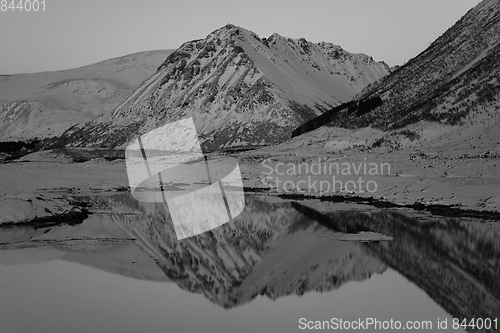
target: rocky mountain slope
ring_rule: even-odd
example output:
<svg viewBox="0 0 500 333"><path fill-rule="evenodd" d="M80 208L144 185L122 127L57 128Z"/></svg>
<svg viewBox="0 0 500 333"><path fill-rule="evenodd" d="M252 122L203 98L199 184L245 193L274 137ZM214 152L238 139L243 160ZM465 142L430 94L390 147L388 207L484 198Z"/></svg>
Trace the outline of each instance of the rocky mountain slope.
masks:
<svg viewBox="0 0 500 333"><path fill-rule="evenodd" d="M367 85L376 81L389 73L389 67L384 63L375 62L372 58L363 54L352 54L335 45L323 42L315 44L302 39L293 39L274 34L268 38L261 38L252 32L233 25L228 25L213 32L204 39L187 42L169 56L154 75L148 79L108 116L102 117L83 127L69 132L65 136L75 145L121 146L139 133L143 133L166 123L192 116L202 139L204 148L210 150L228 147L261 145L279 142L290 137L293 128L336 105L349 100Z"/></svg>
<svg viewBox="0 0 500 333"><path fill-rule="evenodd" d="M350 115L346 112L333 123L337 125L351 127L373 126L386 130L398 129L424 121L448 125L474 127L478 130L469 135L479 137L486 122L494 123L500 104L500 91L498 78L500 71L500 0L484 0L465 15L424 51L378 83L371 85L355 98L360 100L368 97L380 96L385 103L373 111L362 116ZM455 134L463 131L464 127L455 129Z"/></svg>
<svg viewBox="0 0 500 333"><path fill-rule="evenodd" d="M173 50L159 50L138 53L107 60L94 64L78 68L53 72L49 72L0 76L0 141L14 141L26 139L51 137L60 135L71 126L86 122L100 115L105 114L111 111L128 97L130 93L155 72L157 68Z"/></svg>

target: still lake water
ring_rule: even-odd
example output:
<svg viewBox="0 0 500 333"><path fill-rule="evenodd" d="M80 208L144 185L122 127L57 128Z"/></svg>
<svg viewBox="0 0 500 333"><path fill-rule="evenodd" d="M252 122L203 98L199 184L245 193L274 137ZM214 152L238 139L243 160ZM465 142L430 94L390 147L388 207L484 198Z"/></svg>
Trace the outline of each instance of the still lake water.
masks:
<svg viewBox="0 0 500 333"><path fill-rule="evenodd" d="M318 213L310 201L280 202L263 197L247 196L245 210L238 218L211 232L178 241L164 205L137 202L127 194L111 196L89 197L83 199L92 203L95 213L80 225L33 229L29 227L0 228L0 332L302 332L309 321L330 321L334 318L350 321L369 318L386 321L430 321L433 329L403 330L431 332L440 331L463 332L463 329L452 329L453 318L500 318L500 223L440 218L413 219L395 211L380 210L346 211L343 205L330 206L329 213ZM447 321L449 329L438 329L437 321ZM495 332L499 330L469 329L467 331ZM372 325L366 332L374 331Z"/></svg>

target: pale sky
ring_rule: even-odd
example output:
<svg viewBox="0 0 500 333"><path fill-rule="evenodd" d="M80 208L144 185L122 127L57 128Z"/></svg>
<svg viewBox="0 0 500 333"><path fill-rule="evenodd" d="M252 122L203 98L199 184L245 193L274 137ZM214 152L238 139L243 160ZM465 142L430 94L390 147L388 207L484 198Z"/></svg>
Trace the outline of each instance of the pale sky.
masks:
<svg viewBox="0 0 500 333"><path fill-rule="evenodd" d="M204 38L214 30L230 23L243 27L265 38L275 32L286 37L298 38L303 37L313 42L325 41L338 44L348 51L365 53L377 60L384 60L390 65L402 64L422 51L470 9L478 4L481 0L312 0L308 1L284 0L256 0L248 1L228 0L186 1L160 0L45 0L46 12L0 11L0 74L8 74L59 70L78 67L111 58L142 51L161 49L175 49L185 41Z"/></svg>

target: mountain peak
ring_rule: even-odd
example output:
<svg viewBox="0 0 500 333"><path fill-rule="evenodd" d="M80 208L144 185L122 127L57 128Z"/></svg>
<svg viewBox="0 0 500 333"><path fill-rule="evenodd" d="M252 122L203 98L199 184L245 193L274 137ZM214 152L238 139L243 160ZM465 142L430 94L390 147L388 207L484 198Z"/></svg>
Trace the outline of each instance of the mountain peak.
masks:
<svg viewBox="0 0 500 333"><path fill-rule="evenodd" d="M206 152L223 148L256 146L277 143L289 138L293 129L339 104L350 100L368 84L374 82L389 73L384 66L374 62L368 63L359 56L342 50L342 61L329 56L322 48L304 38L294 39L283 37L276 33L267 38L261 38L253 32L229 23L209 34L206 38L185 42L165 59L154 75L145 82L109 115L83 127L84 136L67 134L72 138L81 137L74 145L92 145L96 143L114 147L126 144L131 137L151 130L163 124L192 116ZM96 135L104 126L109 135Z"/></svg>
<svg viewBox="0 0 500 333"><path fill-rule="evenodd" d="M208 37L214 35L227 34L229 31L229 33L234 32L243 28L240 27L233 24L229 23L224 26L215 30L206 37Z"/></svg>

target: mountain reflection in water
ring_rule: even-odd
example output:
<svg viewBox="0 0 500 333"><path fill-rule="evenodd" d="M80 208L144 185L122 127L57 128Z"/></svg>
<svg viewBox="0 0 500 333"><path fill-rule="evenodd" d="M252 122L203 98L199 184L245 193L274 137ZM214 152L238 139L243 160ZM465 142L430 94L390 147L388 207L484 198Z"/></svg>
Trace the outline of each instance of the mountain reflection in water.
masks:
<svg viewBox="0 0 500 333"><path fill-rule="evenodd" d="M92 225L88 220L76 227L64 226L35 230L28 227L0 228L0 250L48 245L67 252L65 259L82 263L136 278L159 281L171 280L184 290L202 294L213 303L225 308L233 308L252 301L260 294L274 300L287 295L302 295L313 291L322 293L337 289L348 282L368 280L373 274L382 274L389 269L397 271L425 292L448 313L457 318L495 318L500 312L500 226L496 223L481 223L477 221L441 218L425 219L411 218L395 211L336 211L323 214L307 206L309 202L277 202L247 195L245 210L234 220L214 230L178 241L165 204L137 202L128 194L79 198L91 203L96 211L92 218L109 222L103 226ZM132 241L139 245L141 254L124 251L127 257L135 257L134 265L121 263L120 267L106 267L105 258L99 261L99 249L122 248ZM164 275L160 276L144 263L145 257L154 259L154 265L160 267ZM95 259L89 260L78 253L88 249L90 241Z"/></svg>

